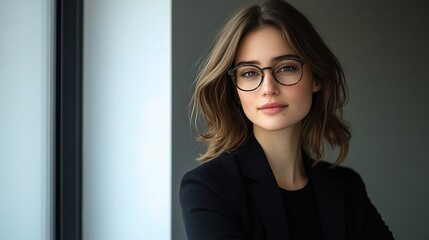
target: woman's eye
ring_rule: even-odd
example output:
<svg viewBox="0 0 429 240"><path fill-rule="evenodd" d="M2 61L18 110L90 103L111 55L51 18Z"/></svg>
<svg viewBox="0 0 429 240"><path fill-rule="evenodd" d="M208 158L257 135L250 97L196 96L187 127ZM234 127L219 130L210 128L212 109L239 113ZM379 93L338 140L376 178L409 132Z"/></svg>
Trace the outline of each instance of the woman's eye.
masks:
<svg viewBox="0 0 429 240"><path fill-rule="evenodd" d="M248 72L243 72L241 75L241 77L248 78L252 78L258 76L258 73L253 71L246 71Z"/></svg>
<svg viewBox="0 0 429 240"><path fill-rule="evenodd" d="M280 67L277 71L278 72L291 72L296 70L297 68L293 66L284 66Z"/></svg>

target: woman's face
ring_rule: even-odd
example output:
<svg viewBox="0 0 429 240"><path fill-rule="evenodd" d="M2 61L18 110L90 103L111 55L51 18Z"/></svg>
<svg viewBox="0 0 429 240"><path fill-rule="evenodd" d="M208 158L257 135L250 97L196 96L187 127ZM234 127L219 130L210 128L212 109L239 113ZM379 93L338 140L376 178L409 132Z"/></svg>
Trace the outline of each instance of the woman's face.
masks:
<svg viewBox="0 0 429 240"><path fill-rule="evenodd" d="M237 89L238 95L245 114L252 123L254 132L269 131L277 131L301 127L301 122L310 111L312 100L312 94L320 89L320 85L313 81L311 70L304 63L303 75L301 81L294 85L290 86L284 86L277 82L269 69L264 70L265 75L262 83L256 90L248 92ZM251 62L261 68L267 67L271 67L277 58L286 55L297 55L279 30L271 26L267 26L249 33L242 39L237 51L235 61L235 65L245 62Z"/></svg>

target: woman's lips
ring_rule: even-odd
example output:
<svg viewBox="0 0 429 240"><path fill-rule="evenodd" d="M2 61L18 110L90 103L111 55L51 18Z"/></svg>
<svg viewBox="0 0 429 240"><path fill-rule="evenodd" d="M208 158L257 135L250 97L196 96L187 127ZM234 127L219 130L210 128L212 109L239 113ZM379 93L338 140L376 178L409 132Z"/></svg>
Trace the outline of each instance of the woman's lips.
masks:
<svg viewBox="0 0 429 240"><path fill-rule="evenodd" d="M264 113L269 114L275 114L283 111L287 106L288 105L276 103L267 103L269 104L264 104L264 105L258 108L258 109Z"/></svg>

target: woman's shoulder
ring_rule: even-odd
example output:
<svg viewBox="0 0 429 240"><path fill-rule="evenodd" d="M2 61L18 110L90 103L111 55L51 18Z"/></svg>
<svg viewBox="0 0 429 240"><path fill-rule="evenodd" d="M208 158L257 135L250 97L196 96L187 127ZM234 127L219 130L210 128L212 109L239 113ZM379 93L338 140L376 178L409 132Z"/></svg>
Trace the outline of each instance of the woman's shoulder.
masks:
<svg viewBox="0 0 429 240"><path fill-rule="evenodd" d="M234 154L225 153L214 159L204 163L186 173L183 177L180 186L179 198L183 209L187 209L193 206L203 206L214 211L218 211L226 209L233 209L232 213L235 217L240 214L240 210L243 202L242 200L245 196L240 172L237 161Z"/></svg>
<svg viewBox="0 0 429 240"><path fill-rule="evenodd" d="M346 166L339 166L341 165L334 166L332 163L324 161L320 161L312 168L312 172L313 171L317 174L323 175L329 178L333 178L337 180L337 181L341 181L344 184L363 185L363 182L361 177L358 172L351 168Z"/></svg>
<svg viewBox="0 0 429 240"><path fill-rule="evenodd" d="M363 202L363 200L368 198L365 184L362 178L358 172L353 169L349 167L343 166L334 166L333 164L326 162L321 162L312 169L315 175L323 176L318 179L323 179L341 187L344 195L346 197L347 201L357 203L360 201Z"/></svg>
<svg viewBox="0 0 429 240"><path fill-rule="evenodd" d="M206 179L210 177L218 177L223 176L222 178L229 175L236 176L238 171L239 171L237 162L234 154L230 153L224 153L219 156L213 159L203 163L187 172L184 176L184 178L190 177L197 178L202 178Z"/></svg>
<svg viewBox="0 0 429 240"><path fill-rule="evenodd" d="M346 176L344 177L350 176L354 176L358 175L358 173L350 167L345 166L341 165L335 165L332 163L325 161L322 160L322 161L317 162L313 167L314 170L332 174L340 176Z"/></svg>
<svg viewBox="0 0 429 240"><path fill-rule="evenodd" d="M196 167L185 174L182 179L181 188L187 185L194 186L198 185L206 187L218 193L228 193L238 188L241 183L241 172L235 156L233 153L225 153L221 155Z"/></svg>

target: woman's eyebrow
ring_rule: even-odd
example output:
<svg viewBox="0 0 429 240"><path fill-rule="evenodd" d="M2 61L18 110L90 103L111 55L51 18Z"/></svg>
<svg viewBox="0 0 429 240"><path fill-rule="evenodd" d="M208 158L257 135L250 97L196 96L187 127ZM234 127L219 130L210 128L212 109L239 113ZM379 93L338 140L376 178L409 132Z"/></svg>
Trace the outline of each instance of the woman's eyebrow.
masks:
<svg viewBox="0 0 429 240"><path fill-rule="evenodd" d="M297 55L293 54L288 54L280 56L279 56L272 58L272 62L276 62L283 59L288 58L299 58Z"/></svg>
<svg viewBox="0 0 429 240"><path fill-rule="evenodd" d="M271 61L272 62L276 62L283 59L288 58L300 58L297 55L293 54L287 54L285 55L277 56L272 58ZM260 62L255 60L251 60L253 61L242 61L236 64L236 66L245 65L260 65Z"/></svg>
<svg viewBox="0 0 429 240"><path fill-rule="evenodd" d="M258 65L261 63L258 61L242 61L238 63L237 62L236 66L245 65Z"/></svg>

